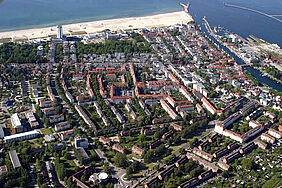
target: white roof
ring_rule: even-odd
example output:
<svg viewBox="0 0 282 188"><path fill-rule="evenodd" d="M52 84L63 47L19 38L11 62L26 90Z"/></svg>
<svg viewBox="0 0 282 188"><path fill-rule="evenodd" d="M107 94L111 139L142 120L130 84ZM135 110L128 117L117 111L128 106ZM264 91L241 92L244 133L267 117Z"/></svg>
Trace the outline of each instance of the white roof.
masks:
<svg viewBox="0 0 282 188"><path fill-rule="evenodd" d="M35 130L31 131L30 131L17 134L6 136L5 135L4 140L7 140L20 137L26 136L34 134L39 134L39 132Z"/></svg>
<svg viewBox="0 0 282 188"><path fill-rule="evenodd" d="M102 172L98 174L98 179L103 180L107 179L108 178L108 174L103 172Z"/></svg>
<svg viewBox="0 0 282 188"><path fill-rule="evenodd" d="M22 125L21 124L19 117L17 113L16 113L12 115L11 118L12 123L13 127L17 127Z"/></svg>

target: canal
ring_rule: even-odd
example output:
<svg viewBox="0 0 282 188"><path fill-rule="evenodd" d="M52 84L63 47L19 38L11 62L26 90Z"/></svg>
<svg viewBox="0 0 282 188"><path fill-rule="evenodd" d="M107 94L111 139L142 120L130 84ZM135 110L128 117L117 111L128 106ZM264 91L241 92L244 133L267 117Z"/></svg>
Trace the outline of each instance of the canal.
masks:
<svg viewBox="0 0 282 188"><path fill-rule="evenodd" d="M262 76L262 72L259 70L255 69L251 67L244 67L243 70L247 70L252 76L262 83L273 89L274 89L279 92L282 92L282 84L266 76ZM201 27L202 32L210 38L213 43L215 43L222 49L227 53L233 58L235 59L238 64L245 64L245 62L235 54L232 52L226 47L221 44L209 33L203 23Z"/></svg>

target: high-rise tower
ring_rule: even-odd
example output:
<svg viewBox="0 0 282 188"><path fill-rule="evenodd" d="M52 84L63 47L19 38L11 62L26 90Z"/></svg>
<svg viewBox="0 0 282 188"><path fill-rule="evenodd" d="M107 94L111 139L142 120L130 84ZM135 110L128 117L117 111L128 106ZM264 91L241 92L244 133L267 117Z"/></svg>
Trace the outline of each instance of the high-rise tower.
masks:
<svg viewBox="0 0 282 188"><path fill-rule="evenodd" d="M57 37L58 39L62 39L63 37L63 32L62 27L63 26L59 25L57 27Z"/></svg>

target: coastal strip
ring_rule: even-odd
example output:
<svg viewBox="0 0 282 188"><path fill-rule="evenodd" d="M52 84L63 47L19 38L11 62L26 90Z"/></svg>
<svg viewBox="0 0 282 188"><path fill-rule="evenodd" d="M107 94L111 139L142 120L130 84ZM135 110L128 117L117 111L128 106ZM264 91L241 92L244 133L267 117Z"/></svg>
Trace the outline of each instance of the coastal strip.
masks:
<svg viewBox="0 0 282 188"><path fill-rule="evenodd" d="M89 22L77 23L73 24L63 25L64 34L67 35L89 34L94 33L108 29L112 31L124 30L131 29L145 28L160 27L173 25L178 24L185 24L189 22L194 21L191 15L184 11L177 11L179 12L174 12L149 16L137 17L121 18L117 19L103 20ZM29 39L42 38L46 37L55 36L57 32L55 25L54 27L38 28L22 30L3 32L0 33L0 39L6 39L10 38L14 41L20 39Z"/></svg>

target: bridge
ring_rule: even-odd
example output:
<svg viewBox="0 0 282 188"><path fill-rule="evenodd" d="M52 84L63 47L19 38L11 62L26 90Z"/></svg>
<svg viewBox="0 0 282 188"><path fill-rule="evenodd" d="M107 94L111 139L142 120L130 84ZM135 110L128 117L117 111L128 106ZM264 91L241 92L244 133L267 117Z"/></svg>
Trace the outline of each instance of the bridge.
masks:
<svg viewBox="0 0 282 188"><path fill-rule="evenodd" d="M282 16L280 15L270 15L263 12L259 11L244 7L230 4L226 3L224 3L225 6L230 7L237 8L250 11L253 12L266 16L275 20L281 23L282 23L282 20L279 19L274 16Z"/></svg>
<svg viewBox="0 0 282 188"><path fill-rule="evenodd" d="M185 9L183 10L187 13L189 13L189 11L190 3L188 1L187 5L186 5L182 3L179 4Z"/></svg>

